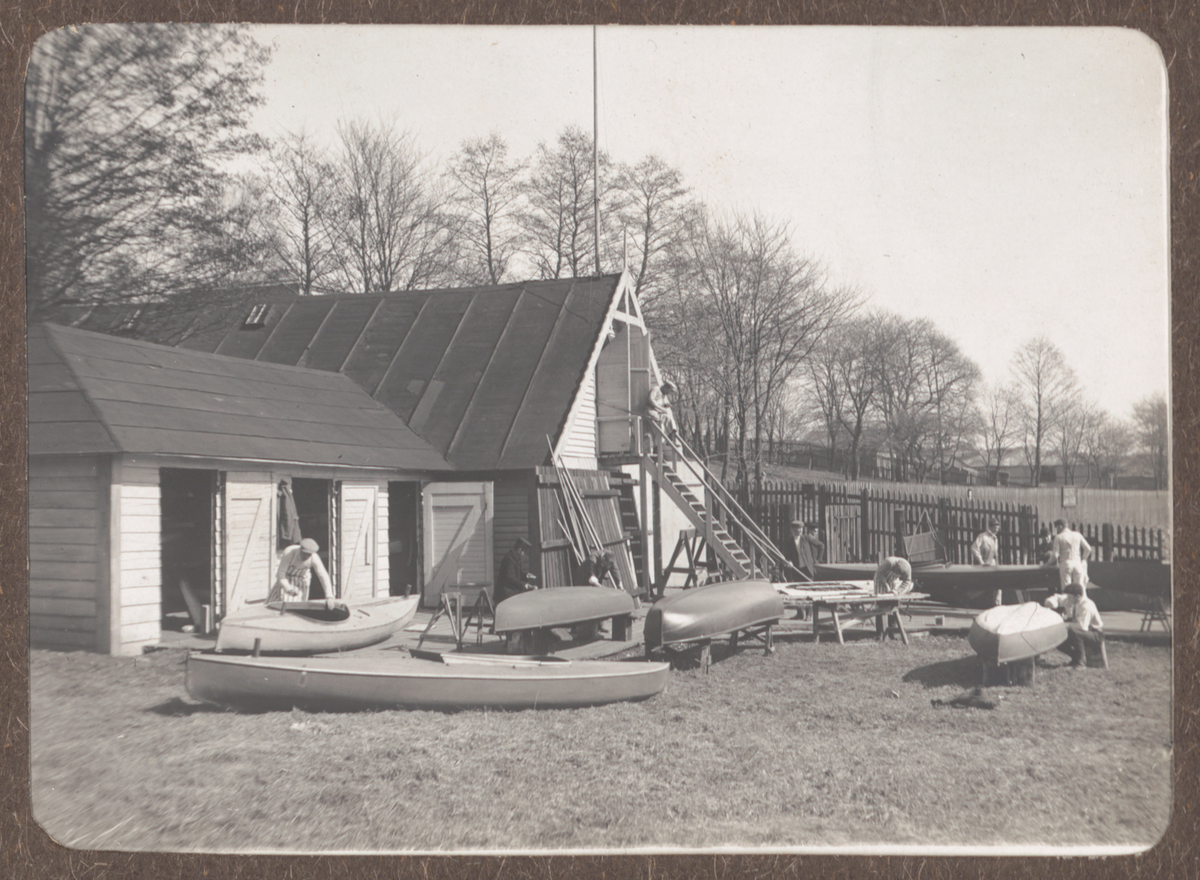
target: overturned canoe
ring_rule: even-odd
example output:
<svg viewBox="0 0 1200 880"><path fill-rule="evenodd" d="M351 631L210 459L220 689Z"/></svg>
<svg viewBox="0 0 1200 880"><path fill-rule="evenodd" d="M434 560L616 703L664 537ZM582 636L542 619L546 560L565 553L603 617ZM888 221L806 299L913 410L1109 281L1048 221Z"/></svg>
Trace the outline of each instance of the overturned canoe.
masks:
<svg viewBox="0 0 1200 880"><path fill-rule="evenodd" d="M702 641L777 622L785 613L783 597L768 580L742 580L713 584L685 591L657 602L647 612L644 629L646 650L668 645Z"/></svg>
<svg viewBox="0 0 1200 880"><path fill-rule="evenodd" d="M996 606L976 616L968 635L970 645L982 659L992 664L1007 663L1035 657L1060 645L1067 637L1067 627L1058 613L1035 602L1029 602L1019 605Z"/></svg>
<svg viewBox="0 0 1200 880"><path fill-rule="evenodd" d="M499 634L555 627L565 627L634 614L634 599L623 590L592 586L565 586L532 590L509 597L496 605L494 631Z"/></svg>
<svg viewBox="0 0 1200 880"><path fill-rule="evenodd" d="M575 661L556 658L448 655L446 660L401 655L390 651L369 651L335 657L298 658L233 656L194 652L187 657L186 688L195 699L254 710L299 707L313 709L346 710L390 708L453 710L472 708L514 709L537 708L567 708L648 699L664 690L670 664L635 661Z"/></svg>
<svg viewBox="0 0 1200 880"><path fill-rule="evenodd" d="M937 563L918 563L913 565L913 578L916 589L929 594L933 600L961 607L989 607L993 605L995 591L1052 591L1059 586L1058 568L1035 565L998 565L992 566ZM817 565L816 574L819 580L860 580L874 577L876 565L872 563L834 563Z"/></svg>
<svg viewBox="0 0 1200 880"><path fill-rule="evenodd" d="M216 652L252 652L258 642L258 651L266 653L311 654L350 650L384 641L414 617L419 596L401 598L385 597L353 603L337 603L329 610L322 600L248 606L225 617L220 624L215 648Z"/></svg>

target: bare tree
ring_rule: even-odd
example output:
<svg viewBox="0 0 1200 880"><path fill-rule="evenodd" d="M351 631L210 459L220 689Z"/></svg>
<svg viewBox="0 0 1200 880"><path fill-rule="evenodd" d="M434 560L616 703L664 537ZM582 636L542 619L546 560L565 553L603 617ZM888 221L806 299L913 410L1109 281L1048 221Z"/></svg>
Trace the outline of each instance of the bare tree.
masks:
<svg viewBox="0 0 1200 880"><path fill-rule="evenodd" d="M1082 439L1080 450L1081 457L1088 467L1088 479L1085 485L1090 484L1091 476L1095 474L1101 488L1112 488L1114 478L1132 448L1134 441L1132 429L1127 423L1112 417L1109 413L1097 410L1094 423Z"/></svg>
<svg viewBox="0 0 1200 880"><path fill-rule="evenodd" d="M878 348L881 330L892 319L882 314L872 314L832 327L810 357L807 370L817 408L822 414L830 447L831 459L836 459L838 437L845 436L849 442L849 478L858 479L860 475L860 450L870 415L877 405L879 389Z"/></svg>
<svg viewBox="0 0 1200 880"><path fill-rule="evenodd" d="M615 186L623 195L623 206L618 215L625 235L629 236L634 258L633 264L629 267L634 277L635 289L645 315L651 320L667 288L666 264L677 249L684 224L686 207L684 201L688 192L680 172L655 155L649 155L633 166L621 165L616 172Z"/></svg>
<svg viewBox="0 0 1200 880"><path fill-rule="evenodd" d="M921 482L932 472L943 482L965 440L978 432L977 414L973 410L975 390L980 375L978 367L962 353L956 343L940 331L927 319L905 319L897 317L878 329L879 342L877 346L878 400L893 461L893 478Z"/></svg>
<svg viewBox="0 0 1200 880"><path fill-rule="evenodd" d="M698 336L708 350L716 349L708 379L729 403L738 484L747 485L752 474L757 485L762 480L762 443L769 409L825 333L849 313L856 301L852 292L827 287L820 268L812 261L798 256L791 245L789 227L757 218L736 217L725 223L712 220L706 212L695 213L686 236L686 307L694 312Z"/></svg>
<svg viewBox="0 0 1200 880"><path fill-rule="evenodd" d="M612 202L618 193L610 186L611 162L604 152L598 154L599 195L593 183L593 154L592 137L571 125L560 134L555 147L539 144L528 183L526 209L520 215L528 256L537 274L543 278L581 277L595 274L595 219L598 199L602 219L616 215L619 205ZM603 263L605 243L611 244L612 235L602 227L600 234Z"/></svg>
<svg viewBox="0 0 1200 880"><path fill-rule="evenodd" d="M1012 371L1020 403L1019 417L1026 459L1031 469L1033 486L1040 485L1043 456L1055 427L1059 412L1078 395L1075 373L1067 364L1062 352L1045 337L1038 337L1023 344L1015 354L1012 363Z"/></svg>
<svg viewBox="0 0 1200 880"><path fill-rule="evenodd" d="M1053 434L1051 438L1062 465L1064 483L1074 484L1076 468L1081 462L1086 466L1086 460L1083 452L1088 437L1094 433L1104 416L1103 411L1094 403L1075 398L1065 400L1057 409Z"/></svg>
<svg viewBox="0 0 1200 880"><path fill-rule="evenodd" d="M287 134L271 148L267 182L270 193L270 215L275 221L272 248L285 273L297 280L302 294L311 295L315 287L324 282L334 270L335 261L329 223L332 206L334 168L328 158L305 132Z"/></svg>
<svg viewBox="0 0 1200 880"><path fill-rule="evenodd" d="M1154 478L1156 489L1166 489L1169 481L1169 459L1170 447L1169 410L1165 396L1159 393L1144 398L1135 403L1133 409L1133 424L1138 446L1149 461Z"/></svg>
<svg viewBox="0 0 1200 880"><path fill-rule="evenodd" d="M1017 392L1012 385L998 384L984 394L981 420L980 445L984 455L985 468L989 475L989 479L997 479L1008 456L1015 452L1020 438L1018 423L1019 403Z"/></svg>
<svg viewBox="0 0 1200 880"><path fill-rule="evenodd" d="M457 241L451 218L441 208L443 201L422 161L411 135L397 133L393 126L355 122L339 126L341 153L336 164L329 223L341 286L348 291L381 292L436 286L448 282L457 256Z"/></svg>
<svg viewBox="0 0 1200 880"><path fill-rule="evenodd" d="M510 263L520 244L520 231L513 220L522 192L521 176L525 167L524 163L508 161L508 145L498 133L493 132L487 137L465 141L457 155L450 162L448 173L453 183L453 203L460 215L458 234L463 242L464 256L460 279L469 284L499 284L510 268Z"/></svg>
<svg viewBox="0 0 1200 880"><path fill-rule="evenodd" d="M246 129L250 112L260 100L257 90L269 52L237 25L125 24L76 26L57 30L38 41L31 55L26 83L25 134L27 247L26 260L30 321L41 320L68 306L109 302L147 302L178 291L182 286L199 295L229 283L258 261L234 223L237 198L227 198L230 161L257 152L262 143Z"/></svg>

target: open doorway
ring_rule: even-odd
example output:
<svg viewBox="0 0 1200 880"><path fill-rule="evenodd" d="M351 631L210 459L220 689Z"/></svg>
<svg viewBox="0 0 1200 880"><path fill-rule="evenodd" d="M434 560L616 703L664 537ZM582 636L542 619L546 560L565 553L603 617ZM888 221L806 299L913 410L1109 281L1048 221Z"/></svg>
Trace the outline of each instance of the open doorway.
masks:
<svg viewBox="0 0 1200 880"><path fill-rule="evenodd" d="M293 497L302 538L311 538L317 542L319 547L318 554L327 571L334 577L335 567L332 562L331 496L332 490L332 480L293 477L291 481Z"/></svg>
<svg viewBox="0 0 1200 880"><path fill-rule="evenodd" d="M420 570L418 554L419 543L420 501L420 484L416 482L388 482L389 594L393 596L411 595L419 590L418 574Z"/></svg>
<svg viewBox="0 0 1200 880"><path fill-rule="evenodd" d="M204 608L213 606L213 501L217 476L215 471L178 468L160 468L161 561L161 608L163 629L179 630L188 625L202 632L205 627Z"/></svg>

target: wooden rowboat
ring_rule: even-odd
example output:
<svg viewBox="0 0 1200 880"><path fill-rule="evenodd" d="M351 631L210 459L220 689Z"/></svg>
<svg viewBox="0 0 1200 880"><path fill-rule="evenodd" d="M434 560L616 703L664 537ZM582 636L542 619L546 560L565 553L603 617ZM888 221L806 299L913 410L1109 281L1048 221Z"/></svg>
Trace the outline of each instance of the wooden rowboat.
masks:
<svg viewBox="0 0 1200 880"><path fill-rule="evenodd" d="M976 616L968 635L968 641L979 656L991 664L1007 663L1032 658L1055 648L1067 639L1067 627L1059 613L1034 602L1028 602L1020 605L1004 605L991 608Z"/></svg>
<svg viewBox="0 0 1200 880"><path fill-rule="evenodd" d="M658 647L704 641L777 622L785 613L783 598L771 582L764 580L742 580L713 584L685 591L657 602L647 612L644 629L645 646L648 652Z"/></svg>
<svg viewBox="0 0 1200 880"><path fill-rule="evenodd" d="M323 600L288 603L270 603L246 607L226 616L221 623L215 646L216 652L252 652L257 642L259 652L273 653L314 654L350 650L378 643L388 638L414 617L419 596L401 598L385 597L353 603L337 603L328 610Z"/></svg>
<svg viewBox="0 0 1200 880"><path fill-rule="evenodd" d="M453 710L472 708L512 709L577 707L647 699L664 690L670 664L635 661L574 661L556 658L448 655L441 661L423 657L408 657L388 651L368 651L334 657L270 657L234 656L195 652L188 655L186 672L187 690L196 700L251 709L302 707L312 709L347 710L390 708Z"/></svg>
<svg viewBox="0 0 1200 880"><path fill-rule="evenodd" d="M593 586L563 586L528 591L507 598L496 606L494 631L499 634L556 627L568 627L616 617L631 616L635 609L633 598L623 590Z"/></svg>
<svg viewBox="0 0 1200 880"><path fill-rule="evenodd" d="M916 563L912 566L915 589L928 593L934 600L961 607L987 608L993 604L995 591L1053 591L1059 587L1058 568L1035 565L998 565L992 566L937 563ZM818 580L854 580L873 579L876 568L875 563L834 563L816 565L816 573Z"/></svg>

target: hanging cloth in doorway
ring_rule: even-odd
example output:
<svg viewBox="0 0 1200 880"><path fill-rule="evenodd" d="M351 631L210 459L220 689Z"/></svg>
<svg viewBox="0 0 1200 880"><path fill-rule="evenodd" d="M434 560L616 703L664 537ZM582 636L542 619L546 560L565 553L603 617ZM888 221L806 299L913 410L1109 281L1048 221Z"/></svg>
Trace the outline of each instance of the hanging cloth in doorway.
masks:
<svg viewBox="0 0 1200 880"><path fill-rule="evenodd" d="M278 542L281 549L290 545L299 543L302 538L298 514L290 485L286 480L280 480L278 494Z"/></svg>

